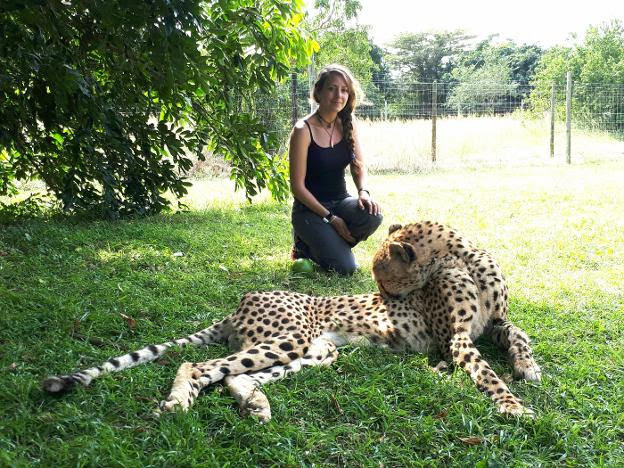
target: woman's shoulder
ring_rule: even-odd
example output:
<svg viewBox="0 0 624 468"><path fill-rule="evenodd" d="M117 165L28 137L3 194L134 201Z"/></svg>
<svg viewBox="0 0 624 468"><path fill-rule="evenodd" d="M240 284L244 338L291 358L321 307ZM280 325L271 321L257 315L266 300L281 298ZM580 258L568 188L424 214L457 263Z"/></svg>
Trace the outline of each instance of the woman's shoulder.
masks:
<svg viewBox="0 0 624 468"><path fill-rule="evenodd" d="M297 121L293 127L290 138L291 142L296 142L302 144L309 144L311 141L311 132L306 124L305 118Z"/></svg>
<svg viewBox="0 0 624 468"><path fill-rule="evenodd" d="M293 127L293 132L300 131L307 128L307 118L303 118L298 120Z"/></svg>
<svg viewBox="0 0 624 468"><path fill-rule="evenodd" d="M309 125L311 124L308 122L309 116L307 116L298 120L294 125L292 131L293 136L301 136L305 135L309 136L311 131Z"/></svg>

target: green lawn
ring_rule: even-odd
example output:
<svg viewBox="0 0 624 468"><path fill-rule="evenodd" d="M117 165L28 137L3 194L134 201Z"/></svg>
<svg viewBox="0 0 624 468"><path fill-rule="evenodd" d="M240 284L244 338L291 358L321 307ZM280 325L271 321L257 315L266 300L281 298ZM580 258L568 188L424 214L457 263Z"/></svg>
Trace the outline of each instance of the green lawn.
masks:
<svg viewBox="0 0 624 468"><path fill-rule="evenodd" d="M385 221L378 233L355 251L363 269L349 279L321 274L300 278L289 274L289 207L263 199L250 206L223 180L198 181L192 189L191 212L113 223L70 220L24 220L0 228L0 466L383 466L623 466L624 457L624 163L609 163L567 167L557 166L430 174L371 177L369 188L385 209ZM535 355L545 374L541 384L513 382L510 387L536 414L535 420L500 417L491 403L461 371L442 377L428 370L427 356L395 355L380 349L347 347L332 368L310 369L264 388L272 406L273 420L264 426L238 416L235 402L220 385L206 390L187 414L166 414L158 420L150 416L158 401L167 394L180 362L224 356L223 347L175 351L159 362L105 377L62 397L47 397L39 388L43 377L98 363L114 355L190 333L233 311L241 295L248 290L286 289L321 295L369 292L375 289L370 276L370 258L392 222L437 220L456 227L498 258L510 283L510 317L532 337ZM511 372L504 356L485 341L479 347L500 376Z"/></svg>

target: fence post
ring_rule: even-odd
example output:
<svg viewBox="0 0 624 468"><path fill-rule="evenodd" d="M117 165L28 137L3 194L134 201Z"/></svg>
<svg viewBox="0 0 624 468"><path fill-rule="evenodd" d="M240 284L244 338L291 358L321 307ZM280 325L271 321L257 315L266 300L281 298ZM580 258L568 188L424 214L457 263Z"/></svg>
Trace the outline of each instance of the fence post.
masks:
<svg viewBox="0 0 624 468"><path fill-rule="evenodd" d="M315 64L315 54L313 54L308 69L308 82L309 96L313 88L316 77ZM316 112L317 104L313 99L309 99L310 105L310 113Z"/></svg>
<svg viewBox="0 0 624 468"><path fill-rule="evenodd" d="M550 157L554 159L555 125L556 100L556 86L553 81L551 92L551 103L550 136Z"/></svg>
<svg viewBox="0 0 624 468"><path fill-rule="evenodd" d="M437 82L434 80L432 88L432 105L431 109L432 129L431 153L432 159L432 163L436 163L437 141L436 143L437 123Z"/></svg>
<svg viewBox="0 0 624 468"><path fill-rule="evenodd" d="M571 111L572 89L572 76L571 71L567 71L566 90L566 161L569 165L571 162Z"/></svg>
<svg viewBox="0 0 624 468"><path fill-rule="evenodd" d="M292 71L291 76L291 115L292 125L294 126L298 119L298 113L297 90L297 73Z"/></svg>

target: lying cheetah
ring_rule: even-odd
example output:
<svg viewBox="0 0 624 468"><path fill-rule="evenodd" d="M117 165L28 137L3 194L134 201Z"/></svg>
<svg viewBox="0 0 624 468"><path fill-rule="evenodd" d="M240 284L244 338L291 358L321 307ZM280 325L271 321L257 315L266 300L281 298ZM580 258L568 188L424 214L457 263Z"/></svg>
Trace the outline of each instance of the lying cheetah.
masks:
<svg viewBox="0 0 624 468"><path fill-rule="evenodd" d="M96 377L159 359L171 346L204 345L220 342L239 350L227 357L199 363L185 363L180 366L169 396L159 405L162 410L188 409L203 387L224 380L244 413L256 414L262 422L271 418L270 407L265 395L258 389L261 384L281 378L306 366L329 365L337 359L336 347L355 342L386 346L395 351L426 353L439 346L448 355L453 350L454 361L469 371L479 386L490 395L504 413L519 414L528 412L480 357L470 340L487 328L517 361L521 355L526 361L524 377L539 380L539 367L532 361L527 335L501 319L506 311L506 292L499 294L495 314L476 301L479 292L460 259L440 256L441 261L434 264L422 264L424 281L416 287L409 279L387 280L383 276L393 272L416 274L408 268L394 270L398 251L402 263L416 258L415 250L405 245L400 245L402 252L390 244L390 256L377 255L374 271L383 294L350 295L333 297L315 297L299 293L280 291L245 294L236 312L217 323L187 337L147 347L107 361L101 365L66 375L50 377L43 382L43 388L49 393L61 393L77 383L87 386ZM437 294L436 284L444 291L447 285L452 294ZM386 240L380 252L389 246ZM395 282L404 286L395 289ZM500 287L505 291L501 276Z"/></svg>
<svg viewBox="0 0 624 468"><path fill-rule="evenodd" d="M541 381L541 370L533 358L528 336L507 319L507 288L504 277L498 264L488 252L478 249L456 231L437 223L426 222L417 224L391 226L387 238L373 257L373 276L384 298L408 297L415 291L419 291L430 338L440 347L445 359L466 370L478 387L492 398L502 412L515 414L530 413L510 391L505 384L482 358L473 341L484 334L509 353L516 377L532 381Z"/></svg>
<svg viewBox="0 0 624 468"><path fill-rule="evenodd" d="M267 382L279 379L306 366L329 365L337 359L336 347L351 343L383 345L399 352L409 351L427 353L433 344L422 306L424 301L418 290L402 298L385 299L379 294L350 295L333 297L317 297L288 291L245 293L236 312L217 323L187 337L147 347L109 360L98 366L65 375L48 377L43 383L44 390L50 393L62 393L77 383L88 386L92 380L110 372L114 372L159 359L171 346L204 345L215 343L226 343L239 351L227 357L199 363L183 363L179 369L169 396L160 405L161 410L188 409L203 387L223 380L240 405L243 414L255 414L262 421L270 420L270 407L265 395L259 390L259 386Z"/></svg>

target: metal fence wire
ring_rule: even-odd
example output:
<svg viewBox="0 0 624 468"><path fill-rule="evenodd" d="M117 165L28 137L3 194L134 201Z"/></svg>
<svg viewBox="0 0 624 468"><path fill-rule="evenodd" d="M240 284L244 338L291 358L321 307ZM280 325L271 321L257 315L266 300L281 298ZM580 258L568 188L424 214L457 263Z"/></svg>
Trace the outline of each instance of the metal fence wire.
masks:
<svg viewBox="0 0 624 468"><path fill-rule="evenodd" d="M624 142L624 85L572 83L569 113L566 100L566 85L530 86L513 83L504 84L483 82L451 84L443 83L410 83L393 81L369 83L364 89L365 97L356 110L356 117L370 124L385 125L392 122L418 123L421 127L434 118L439 121L437 138L442 144L448 135L444 128L445 122L453 121L456 128L458 121L470 121L474 129L479 121L491 127L491 121L508 117L521 124L537 125L547 133L543 141L543 152L554 156L552 147L556 138L547 132L565 132L566 119L574 132L600 132L617 142ZM279 147L275 149L283 152L293 122L313 111L316 107L310 98L310 86L307 77L292 75L291 79L277 86L274 95L262 97L256 101L256 113L273 133ZM421 152L432 143L431 135L421 131L423 141L412 141L414 148L421 148ZM557 141L556 152L564 151L565 144ZM438 144L437 151L445 151L445 145ZM454 139L463 137L459 133Z"/></svg>

